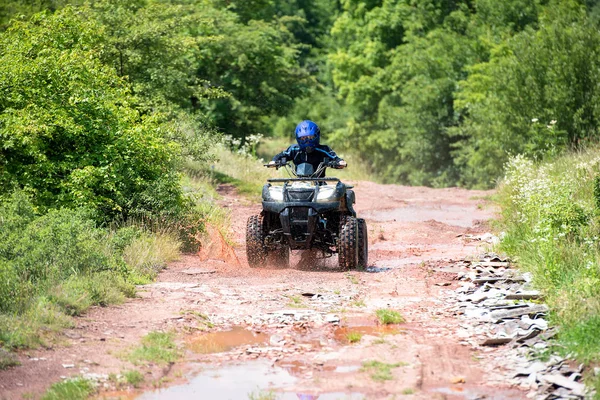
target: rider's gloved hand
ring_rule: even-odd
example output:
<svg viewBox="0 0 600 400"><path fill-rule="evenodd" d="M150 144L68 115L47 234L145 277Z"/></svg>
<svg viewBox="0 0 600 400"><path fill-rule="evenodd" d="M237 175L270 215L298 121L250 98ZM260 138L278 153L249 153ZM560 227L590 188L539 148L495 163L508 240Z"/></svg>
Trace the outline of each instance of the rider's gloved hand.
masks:
<svg viewBox="0 0 600 400"><path fill-rule="evenodd" d="M337 163L337 167L336 168L342 169L347 167L347 165L346 161L342 160Z"/></svg>
<svg viewBox="0 0 600 400"><path fill-rule="evenodd" d="M271 166L275 166L276 164L276 162L272 160L270 161L269 161L268 165Z"/></svg>

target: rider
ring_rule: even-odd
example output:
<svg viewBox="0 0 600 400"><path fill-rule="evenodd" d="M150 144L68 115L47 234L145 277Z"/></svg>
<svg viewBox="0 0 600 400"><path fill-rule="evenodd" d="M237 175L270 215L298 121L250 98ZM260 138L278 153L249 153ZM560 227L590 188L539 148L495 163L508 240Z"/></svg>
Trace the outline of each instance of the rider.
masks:
<svg viewBox="0 0 600 400"><path fill-rule="evenodd" d="M298 144L292 145L282 152L274 156L268 165L279 165L291 160L296 166L302 163L310 163L317 172L319 165L323 162L333 162L336 168L345 168L348 164L342 159L328 146L320 144L320 130L317 124L309 120L304 120L298 124L295 130L295 136ZM324 170L317 176L320 178L325 176Z"/></svg>

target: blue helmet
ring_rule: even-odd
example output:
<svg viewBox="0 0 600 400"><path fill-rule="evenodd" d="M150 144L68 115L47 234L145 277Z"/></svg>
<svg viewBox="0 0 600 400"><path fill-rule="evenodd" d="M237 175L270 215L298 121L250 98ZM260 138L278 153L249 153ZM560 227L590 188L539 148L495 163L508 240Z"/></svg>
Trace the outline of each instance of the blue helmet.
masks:
<svg viewBox="0 0 600 400"><path fill-rule="evenodd" d="M297 125L295 132L296 139L301 150L312 151L315 147L319 145L320 137L320 130L317 124L309 120L304 120Z"/></svg>

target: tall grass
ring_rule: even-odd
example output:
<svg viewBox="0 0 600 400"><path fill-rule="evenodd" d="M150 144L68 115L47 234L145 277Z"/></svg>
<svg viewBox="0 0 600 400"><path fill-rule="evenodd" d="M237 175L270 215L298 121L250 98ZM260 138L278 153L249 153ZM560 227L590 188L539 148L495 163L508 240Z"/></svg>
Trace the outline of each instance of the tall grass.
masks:
<svg viewBox="0 0 600 400"><path fill-rule="evenodd" d="M0 347L5 349L24 348L50 344L59 331L72 325L71 316L80 315L94 305L104 306L123 302L126 298L135 296L135 284L148 281L169 261L177 257L181 244L174 233L163 231L151 232L142 226L130 225L116 229L99 228L85 210L59 209L39 216L26 194L16 192L10 200L0 204Z"/></svg>
<svg viewBox="0 0 600 400"><path fill-rule="evenodd" d="M600 362L600 152L597 148L575 153L565 155L551 162L535 163L522 157L515 157L507 165L506 176L499 189L502 212L501 228L507 233L501 243L501 249L516 258L520 267L533 273L535 285L542 290L552 311L551 319L561 327L559 337L567 352L586 362Z"/></svg>

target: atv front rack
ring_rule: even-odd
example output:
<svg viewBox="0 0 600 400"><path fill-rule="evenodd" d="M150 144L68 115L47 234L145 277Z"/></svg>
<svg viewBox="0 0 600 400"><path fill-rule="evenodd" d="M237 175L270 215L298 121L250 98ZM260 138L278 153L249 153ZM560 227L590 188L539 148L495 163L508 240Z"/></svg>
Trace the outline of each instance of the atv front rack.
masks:
<svg viewBox="0 0 600 400"><path fill-rule="evenodd" d="M332 178L323 177L325 178L277 178L267 179L267 182L279 183L284 182L305 181L340 181L340 179L331 177Z"/></svg>

